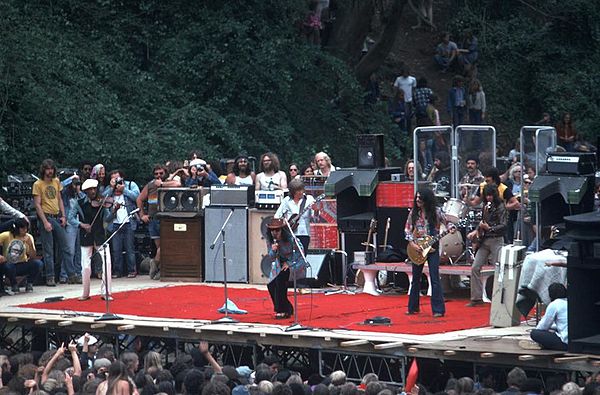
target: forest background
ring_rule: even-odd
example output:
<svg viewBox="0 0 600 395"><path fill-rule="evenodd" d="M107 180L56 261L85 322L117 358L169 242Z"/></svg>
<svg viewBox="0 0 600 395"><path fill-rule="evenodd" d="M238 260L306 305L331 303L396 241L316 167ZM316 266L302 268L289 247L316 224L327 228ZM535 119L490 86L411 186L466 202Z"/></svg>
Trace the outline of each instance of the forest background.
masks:
<svg viewBox="0 0 600 395"><path fill-rule="evenodd" d="M399 132L387 115L385 100L373 106L364 106L365 83L370 73L393 77L406 59L389 55L404 22L399 18L413 12L409 0L337 0L338 13L328 46L323 49L305 42L299 27L308 10L304 0L173 0L68 0L38 1L4 0L0 5L0 28L4 35L0 45L0 176L20 171L36 172L42 158L54 158L60 166L76 166L84 159L123 169L135 179L147 179L153 163L185 158L195 148L207 159L234 157L241 152L256 156L272 150L285 162L305 163L316 151L328 151L337 166L355 166L355 135L361 133L385 133L387 155L400 164L409 153L408 136L392 137ZM557 117L566 110L573 113L578 131L592 139L600 129L600 2L594 0L438 0L434 1L435 31L448 30L455 36L470 28L479 39L481 59L477 68L489 102L490 123L497 127L499 140L506 151L513 145L521 126L538 120L544 110ZM361 61L360 52L366 34L376 35L375 47ZM422 49L428 58L433 54L434 42ZM394 79L382 81L388 87Z"/></svg>

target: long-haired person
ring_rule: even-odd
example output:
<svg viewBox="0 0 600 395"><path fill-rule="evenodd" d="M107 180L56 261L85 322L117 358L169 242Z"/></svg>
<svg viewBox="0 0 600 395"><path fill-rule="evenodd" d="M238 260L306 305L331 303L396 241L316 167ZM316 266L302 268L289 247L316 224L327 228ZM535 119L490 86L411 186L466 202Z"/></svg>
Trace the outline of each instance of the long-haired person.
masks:
<svg viewBox="0 0 600 395"><path fill-rule="evenodd" d="M284 220L280 218L273 218L267 226L269 230L268 237L268 253L272 261L272 266L267 287L273 303L276 319L282 319L289 318L293 313L293 306L287 297L287 285L291 276L296 276L300 275L305 266L304 260L287 227Z"/></svg>
<svg viewBox="0 0 600 395"><path fill-rule="evenodd" d="M426 236L434 236L439 234L441 223L450 228L453 233L456 230L454 225L448 222L440 209L436 207L434 193L428 188L422 188L417 191L414 198L413 207L408 216L405 228L405 236L412 248L419 252L423 250L418 243L420 239ZM439 272L439 250L436 244L427 257L432 288L431 305L433 317L443 317L445 314L445 306ZM412 263L412 279L407 315L412 315L420 312L420 282L423 266Z"/></svg>
<svg viewBox="0 0 600 395"><path fill-rule="evenodd" d="M280 170L280 163L277 155L271 152L267 152L260 157L260 166L261 172L255 177L255 190L266 190L287 189L287 176L284 172Z"/></svg>
<svg viewBox="0 0 600 395"><path fill-rule="evenodd" d="M137 392L135 386L131 380L129 379L125 365L119 361L114 361L109 367L107 380L100 383L96 391L96 395L132 395Z"/></svg>
<svg viewBox="0 0 600 395"><path fill-rule="evenodd" d="M504 202L499 198L498 187L494 184L486 184L483 189L484 203L482 215L482 220L476 229L469 233L467 237L479 245L471 269L471 300L466 306L471 307L482 305L483 287L481 279L481 268L489 259L493 264L497 261L500 250L504 243L504 232L505 234L508 218Z"/></svg>

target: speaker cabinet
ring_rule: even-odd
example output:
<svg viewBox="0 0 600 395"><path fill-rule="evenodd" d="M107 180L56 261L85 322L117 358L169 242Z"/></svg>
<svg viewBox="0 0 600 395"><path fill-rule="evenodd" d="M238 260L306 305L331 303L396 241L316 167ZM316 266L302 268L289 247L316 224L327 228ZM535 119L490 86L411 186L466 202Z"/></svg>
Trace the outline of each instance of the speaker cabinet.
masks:
<svg viewBox="0 0 600 395"><path fill-rule="evenodd" d="M158 211L161 213L189 213L195 215L201 212L202 208L203 197L208 193L208 189L200 188L158 188Z"/></svg>
<svg viewBox="0 0 600 395"><path fill-rule="evenodd" d="M220 235L215 246L211 250L210 245L213 241L230 213L233 213L228 223L225 227L225 253L227 269L227 282L248 283L248 208L232 208L206 207L205 212L205 280L209 282L223 282L224 278L223 265L223 243Z"/></svg>
<svg viewBox="0 0 600 395"><path fill-rule="evenodd" d="M315 250L307 252L306 256L308 264L305 277L296 281L301 286L320 287L332 281L333 277L332 268L331 269L332 261L331 250Z"/></svg>
<svg viewBox="0 0 600 395"><path fill-rule="evenodd" d="M161 280L166 281L202 281L203 232L202 231L202 218L162 218L160 222L161 250Z"/></svg>
<svg viewBox="0 0 600 395"><path fill-rule="evenodd" d="M267 253L267 240L268 230L267 225L273 217L276 211L274 210L264 210L250 209L248 213L249 217L248 224L248 247L249 269L249 282L252 284L264 284L268 283L271 266L271 260Z"/></svg>
<svg viewBox="0 0 600 395"><path fill-rule="evenodd" d="M374 168L385 167L385 159L383 134L363 134L357 136L357 168Z"/></svg>

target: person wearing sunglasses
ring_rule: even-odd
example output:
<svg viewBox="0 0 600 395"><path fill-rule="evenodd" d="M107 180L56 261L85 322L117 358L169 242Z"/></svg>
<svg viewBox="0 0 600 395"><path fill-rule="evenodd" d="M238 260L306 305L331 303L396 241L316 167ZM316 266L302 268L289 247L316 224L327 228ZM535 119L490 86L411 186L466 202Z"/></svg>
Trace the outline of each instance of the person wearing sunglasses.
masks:
<svg viewBox="0 0 600 395"><path fill-rule="evenodd" d="M299 167L296 163L291 163L288 168L288 185L291 180L300 178Z"/></svg>
<svg viewBox="0 0 600 395"><path fill-rule="evenodd" d="M456 230L455 225L448 221L442 211L436 207L436 200L432 190L428 188L422 188L417 191L414 199L413 206L408 216L405 226L405 237L415 250L422 251L418 243L419 240L427 236L435 236L439 234L441 224L444 224L453 234ZM431 304L432 312L434 318L439 318L445 316L445 306L439 272L439 252L438 243L435 243L427 258L427 262L429 269L432 288ZM408 306L407 315L414 315L420 313L420 288L421 276L424 265L420 265L412 263L412 280Z"/></svg>

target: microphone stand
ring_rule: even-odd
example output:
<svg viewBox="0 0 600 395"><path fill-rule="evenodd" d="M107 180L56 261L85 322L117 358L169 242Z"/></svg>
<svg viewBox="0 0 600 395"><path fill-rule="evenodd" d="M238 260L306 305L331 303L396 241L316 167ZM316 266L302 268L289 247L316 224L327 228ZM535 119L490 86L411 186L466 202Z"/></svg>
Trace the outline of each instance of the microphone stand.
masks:
<svg viewBox="0 0 600 395"><path fill-rule="evenodd" d="M231 210L218 233L216 235L210 247L211 250L214 249L220 235L222 240L223 268L224 294L225 302L224 304L225 316L219 319L211 322L215 324L224 323L237 323L238 321L233 318L229 316L229 312L228 303L229 302L228 295L227 272L226 246L225 235L225 228L232 216L234 212L234 208L231 208Z"/></svg>
<svg viewBox="0 0 600 395"><path fill-rule="evenodd" d="M109 245L110 240L121 230L128 221L123 221L120 225L115 232L113 232L110 236L97 250L92 257L102 252L103 256L103 267L105 279L104 284L104 292L105 306L106 312L101 316L95 319L95 321L99 321L120 320L124 318L110 312L110 296L108 286L109 279L108 272L107 254L106 250ZM129 213L127 218L131 219L135 213L139 212L139 208Z"/></svg>
<svg viewBox="0 0 600 395"><path fill-rule="evenodd" d="M325 292L326 296L330 295L339 294L351 295L355 295L356 293L348 288L347 283L347 257L348 255L346 251L342 250L335 250L332 252L342 254L342 267L343 283L341 288L333 291L329 291Z"/></svg>
<svg viewBox="0 0 600 395"><path fill-rule="evenodd" d="M301 325L298 319L297 292L297 277L296 273L292 273L294 274L293 280L294 292L294 323L286 328L284 332L289 332L293 331L311 329ZM285 223L288 229L293 240L293 247L297 248L301 255L301 256L307 267L311 267L307 260L305 254L301 245L298 239L294 234L288 221L286 219ZM292 271L292 268L287 269Z"/></svg>

